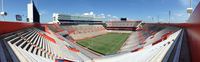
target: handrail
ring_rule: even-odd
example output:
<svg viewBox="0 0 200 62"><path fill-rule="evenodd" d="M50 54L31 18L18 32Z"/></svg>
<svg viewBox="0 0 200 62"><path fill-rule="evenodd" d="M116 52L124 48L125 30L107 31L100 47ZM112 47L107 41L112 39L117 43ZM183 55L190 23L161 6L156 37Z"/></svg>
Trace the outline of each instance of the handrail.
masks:
<svg viewBox="0 0 200 62"><path fill-rule="evenodd" d="M189 50L187 42L187 38L186 35L187 33L185 29L182 29L182 30L178 36L174 41L173 39L174 43L172 45L163 59L162 62L190 62L190 57Z"/></svg>

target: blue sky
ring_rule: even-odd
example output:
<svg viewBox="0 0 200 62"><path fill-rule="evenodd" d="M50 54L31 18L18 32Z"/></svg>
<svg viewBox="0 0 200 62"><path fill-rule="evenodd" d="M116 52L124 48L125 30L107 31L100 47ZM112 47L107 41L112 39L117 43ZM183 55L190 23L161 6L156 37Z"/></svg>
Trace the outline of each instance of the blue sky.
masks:
<svg viewBox="0 0 200 62"><path fill-rule="evenodd" d="M189 1L187 0L34 0L36 5L37 6L40 13L42 14L41 17L42 22L50 22L52 19L52 14L54 13L58 13L77 14L82 14L88 12L94 12L94 14L98 15L102 14L105 16L116 17L120 18L121 17L126 17L130 19L137 20L142 20L145 22L157 22L159 16L161 22L167 22L168 18L168 11L171 10L172 14L172 18L170 19L174 22L185 22L183 21L187 20L188 16L186 12L186 8L189 7ZM27 0L4 0L5 4L5 11L8 12L8 16L6 16L6 20L15 20L15 15L18 14L24 15L24 19L23 17L24 20L27 14L27 9L26 5L31 1ZM200 0L193 0L193 7L197 7L196 6L199 1ZM0 17L1 20L3 18L1 17ZM154 18L154 20L151 19Z"/></svg>

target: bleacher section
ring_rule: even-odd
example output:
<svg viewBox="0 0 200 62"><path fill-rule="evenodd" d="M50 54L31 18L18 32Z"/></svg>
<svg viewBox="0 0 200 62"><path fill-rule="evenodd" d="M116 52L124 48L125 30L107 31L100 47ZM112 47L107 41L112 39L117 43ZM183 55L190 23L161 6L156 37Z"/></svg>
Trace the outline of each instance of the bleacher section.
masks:
<svg viewBox="0 0 200 62"><path fill-rule="evenodd" d="M157 26L153 24L148 24L148 23L146 24L140 24L144 26L142 26L142 30L137 31L133 31L129 38L127 40L121 48L118 53L119 54L127 53L130 52L134 53L150 46L153 46L163 42L164 41L173 33L178 31L180 29L176 27L164 26ZM95 25L74 25L72 26L60 26L65 30L67 30L67 32L73 39L77 40L81 40L87 38L89 38L100 35L102 34L99 34L98 29L95 29ZM79 49L80 50L85 51L87 51L82 54L88 53L87 50L88 49L77 47L77 46L75 47ZM92 58L100 58L102 57L97 57L94 55L90 53L89 52L89 57ZM166 48L162 48L163 51L164 49L166 54ZM154 57L151 58L153 59L151 60L156 61ZM106 30L102 28L104 33L105 31L106 33ZM103 27L104 26L96 25L97 26ZM170 46L167 47L167 48L168 49ZM158 54L162 54L164 53L160 53ZM106 56L104 57L108 57L110 56ZM157 52L160 51L159 49ZM104 60L103 58L102 60ZM91 35L92 34L94 35Z"/></svg>
<svg viewBox="0 0 200 62"><path fill-rule="evenodd" d="M50 30L56 33L59 32L65 31L61 28L60 28L59 24L53 24L51 25L47 25Z"/></svg>
<svg viewBox="0 0 200 62"><path fill-rule="evenodd" d="M109 30L122 30L135 31L137 27L141 22L142 21L109 21L107 22L106 23L106 29Z"/></svg>
<svg viewBox="0 0 200 62"><path fill-rule="evenodd" d="M151 25L147 24L146 24L142 27L145 29L141 31L137 31L133 32L132 33L124 44L122 48L121 48L119 52L128 52L133 51L139 48L142 48L149 45L158 43L166 39L163 38L166 36L168 36L173 33L179 30L179 28L166 26L154 27L156 26L149 24Z"/></svg>
<svg viewBox="0 0 200 62"><path fill-rule="evenodd" d="M62 45L58 45L54 43L53 43L37 33L46 33L36 28L32 27L32 28L22 30L7 34L2 35L1 38L2 38L0 46L1 46L1 51L5 51L6 55L3 55L5 54L1 52L3 56L1 59L1 61L5 62L6 61L15 61L19 60L21 62L52 62L56 60L57 59L63 59L75 61L76 60L81 60L78 56L77 54L78 53L71 50L69 50L73 48L64 44L66 43L62 41L63 43ZM8 53L9 51L9 55ZM12 60L11 58L12 56Z"/></svg>
<svg viewBox="0 0 200 62"><path fill-rule="evenodd" d="M135 62L151 61L149 62L161 61L170 47L173 42L176 38L179 33L180 28L168 26L161 26L163 25L158 26L153 24L147 24L142 24L142 30L134 31L122 31L120 30L108 31L101 25L63 25L59 26L58 24L47 24L20 29L17 30L19 31L10 32L5 34L1 34L0 39L0 55L3 57L0 57L0 62L14 62L12 61L21 62L47 62L62 61L66 61L71 62L69 61L81 62L85 61L86 62L117 62L115 61L122 62L130 62L137 61ZM76 40L74 41L90 38L104 34L108 33L106 32L117 32L122 33L127 32L131 32L131 34L118 52L117 54L109 55L99 55L95 52L79 45L74 42L69 41L72 40Z"/></svg>
<svg viewBox="0 0 200 62"><path fill-rule="evenodd" d="M69 32L69 36L70 36L75 40L80 40L88 38L91 38L99 35L106 34L106 29L101 25L75 25L71 26L62 26L63 29L67 30L68 34Z"/></svg>
<svg viewBox="0 0 200 62"><path fill-rule="evenodd" d="M159 43L155 45L150 45L145 47L138 51L132 52L121 53L104 57L100 58L94 59L95 62L162 62L163 59L166 53L167 53L171 46L174 42L173 40L177 38L179 35L181 31L180 29L178 32L177 30L174 34L170 35L170 37L162 42Z"/></svg>

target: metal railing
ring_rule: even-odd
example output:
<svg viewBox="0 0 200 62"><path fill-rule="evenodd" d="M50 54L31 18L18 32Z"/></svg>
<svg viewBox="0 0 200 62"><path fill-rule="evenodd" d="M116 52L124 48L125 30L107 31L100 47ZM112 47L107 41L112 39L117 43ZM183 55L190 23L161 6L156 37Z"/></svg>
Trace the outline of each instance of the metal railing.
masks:
<svg viewBox="0 0 200 62"><path fill-rule="evenodd" d="M182 29L182 31L181 32L175 40L173 40L174 42L172 45L163 59L162 62L192 62L190 61L190 57L189 50L187 40L187 34L186 29Z"/></svg>

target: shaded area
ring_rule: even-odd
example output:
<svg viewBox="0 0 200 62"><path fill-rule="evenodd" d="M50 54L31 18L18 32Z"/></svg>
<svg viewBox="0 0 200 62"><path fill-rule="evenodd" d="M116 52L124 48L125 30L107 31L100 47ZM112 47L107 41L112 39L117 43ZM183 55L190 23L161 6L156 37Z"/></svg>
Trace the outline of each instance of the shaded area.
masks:
<svg viewBox="0 0 200 62"><path fill-rule="evenodd" d="M183 29L181 33L181 35L180 33L177 39L173 40L174 42L168 51L162 62L190 62L190 56L189 51L186 34L188 33Z"/></svg>

